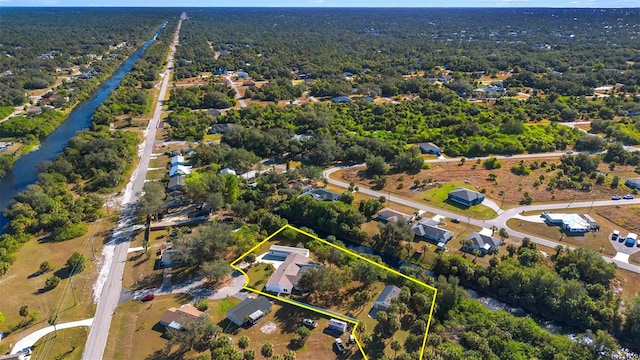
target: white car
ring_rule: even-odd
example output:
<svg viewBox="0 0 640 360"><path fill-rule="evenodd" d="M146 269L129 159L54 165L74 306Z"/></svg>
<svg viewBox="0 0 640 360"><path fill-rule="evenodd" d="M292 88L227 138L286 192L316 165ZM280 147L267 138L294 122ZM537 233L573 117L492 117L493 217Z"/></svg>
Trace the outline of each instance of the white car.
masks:
<svg viewBox="0 0 640 360"><path fill-rule="evenodd" d="M303 322L303 325L313 328L316 328L318 324L317 323L316 321L309 319L303 319L302 324Z"/></svg>

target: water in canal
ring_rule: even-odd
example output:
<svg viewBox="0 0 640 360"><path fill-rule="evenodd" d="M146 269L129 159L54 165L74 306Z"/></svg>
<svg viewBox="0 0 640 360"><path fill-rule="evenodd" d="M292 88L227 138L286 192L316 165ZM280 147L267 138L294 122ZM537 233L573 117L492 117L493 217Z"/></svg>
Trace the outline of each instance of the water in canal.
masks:
<svg viewBox="0 0 640 360"><path fill-rule="evenodd" d="M166 21L152 38L146 42L118 68L114 74L98 88L90 99L76 107L69 115L66 121L55 130L43 141L38 149L18 158L12 170L8 172L4 178L0 180L0 234L4 232L4 228L8 221L1 213L16 195L37 181L37 165L42 162L54 160L62 151L72 137L78 132L88 128L91 124L91 119L96 109L120 83L124 76L131 71L135 63L149 46L155 41L158 35L166 26Z"/></svg>

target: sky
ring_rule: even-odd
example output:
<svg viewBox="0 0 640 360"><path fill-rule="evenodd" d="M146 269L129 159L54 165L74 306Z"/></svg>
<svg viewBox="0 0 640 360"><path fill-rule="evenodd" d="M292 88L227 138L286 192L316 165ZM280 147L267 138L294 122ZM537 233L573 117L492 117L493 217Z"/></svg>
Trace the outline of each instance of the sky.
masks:
<svg viewBox="0 0 640 360"><path fill-rule="evenodd" d="M517 7L556 8L635 8L640 7L640 0L450 0L446 1L438 0L152 0L20 0L0 0L0 7L7 6L79 7L96 6L129 7L141 6L146 7L419 7L423 8L434 7L502 7L513 8Z"/></svg>

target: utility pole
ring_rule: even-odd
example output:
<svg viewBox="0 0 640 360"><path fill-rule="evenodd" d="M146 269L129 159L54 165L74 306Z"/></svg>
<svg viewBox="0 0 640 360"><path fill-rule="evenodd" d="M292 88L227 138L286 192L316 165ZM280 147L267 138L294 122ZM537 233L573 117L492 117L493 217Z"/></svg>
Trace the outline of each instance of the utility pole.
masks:
<svg viewBox="0 0 640 360"><path fill-rule="evenodd" d="M70 286L74 303L74 307L75 306L77 305L76 296L75 298L75 293L72 282L72 274L70 274L69 279Z"/></svg>

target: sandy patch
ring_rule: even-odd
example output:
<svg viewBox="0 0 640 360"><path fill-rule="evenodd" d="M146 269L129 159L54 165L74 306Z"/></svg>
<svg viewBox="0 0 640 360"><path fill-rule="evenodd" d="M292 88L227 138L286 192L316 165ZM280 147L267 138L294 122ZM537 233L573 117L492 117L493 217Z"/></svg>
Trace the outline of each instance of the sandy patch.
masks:
<svg viewBox="0 0 640 360"><path fill-rule="evenodd" d="M269 321L259 328L261 332L266 334L270 334L276 331L277 327L277 325L273 322Z"/></svg>

